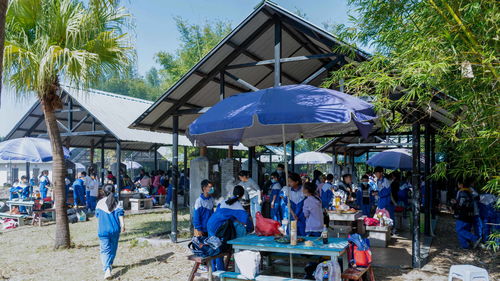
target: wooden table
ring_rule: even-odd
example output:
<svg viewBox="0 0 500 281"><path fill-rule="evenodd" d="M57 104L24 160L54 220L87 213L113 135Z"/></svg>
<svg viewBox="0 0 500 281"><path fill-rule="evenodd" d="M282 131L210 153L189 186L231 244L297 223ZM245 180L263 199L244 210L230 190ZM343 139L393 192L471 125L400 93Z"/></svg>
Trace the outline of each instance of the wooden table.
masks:
<svg viewBox="0 0 500 281"><path fill-rule="evenodd" d="M28 214L29 215L33 214L32 213L33 207L35 203L34 201L13 200L12 200L8 201L6 203L9 207L10 212L12 211L12 207L14 206L18 206L21 207L21 206L25 207L29 209Z"/></svg>
<svg viewBox="0 0 500 281"><path fill-rule="evenodd" d="M330 256L332 260L337 260L340 256L342 259L342 265L344 269L348 268L348 262L347 251L348 243L346 238L329 238L329 244L324 245L321 239L319 240L315 237L303 237L307 240L313 241L313 246L307 247L303 242L293 246L289 244L276 243L273 236L257 236L253 234L241 237L228 241L228 244L231 244L235 252L238 252L244 250L250 250L262 252L270 252L294 254L325 256ZM290 274L293 279L293 262L291 262Z"/></svg>

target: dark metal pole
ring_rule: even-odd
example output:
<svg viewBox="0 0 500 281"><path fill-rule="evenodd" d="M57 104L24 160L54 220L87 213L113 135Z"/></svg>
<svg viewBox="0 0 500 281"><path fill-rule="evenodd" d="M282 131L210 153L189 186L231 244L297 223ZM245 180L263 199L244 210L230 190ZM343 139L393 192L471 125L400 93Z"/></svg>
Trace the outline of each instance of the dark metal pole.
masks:
<svg viewBox="0 0 500 281"><path fill-rule="evenodd" d="M420 129L420 125L418 121L417 121L412 124L412 144L413 166L412 174L413 196L412 201L413 223L412 230L413 228L412 237L412 264L413 268L421 268L420 243L420 196L421 198L420 189Z"/></svg>
<svg viewBox="0 0 500 281"><path fill-rule="evenodd" d="M430 125L427 121L425 124L424 141L424 156L425 160L424 167L425 192L424 201L425 216L424 227L424 231L425 235L431 235L431 207L432 197L430 185L430 179L429 181L431 163L430 156Z"/></svg>
<svg viewBox="0 0 500 281"><path fill-rule="evenodd" d="M281 58L282 46L281 42L282 38L281 21L277 16L274 20L274 26L275 28L274 33L275 37L274 52L274 87L282 86L281 85L281 64L280 60Z"/></svg>
<svg viewBox="0 0 500 281"><path fill-rule="evenodd" d="M184 160L183 166L184 174L184 184L183 188L184 192L184 205L185 207L189 206L188 202L189 198L189 187L187 179L189 174L187 168L188 158L187 153L187 146L184 146L183 148Z"/></svg>
<svg viewBox="0 0 500 281"><path fill-rule="evenodd" d="M29 183L30 177L30 162L26 162L26 172L25 174L27 178L27 179Z"/></svg>
<svg viewBox="0 0 500 281"><path fill-rule="evenodd" d="M104 181L105 175L104 171L105 163L105 154L104 141L103 139L101 146L101 184L104 185Z"/></svg>
<svg viewBox="0 0 500 281"><path fill-rule="evenodd" d="M157 152L158 146L155 144L153 148L154 150L153 149L154 157L154 170L158 170L158 157Z"/></svg>
<svg viewBox="0 0 500 281"><path fill-rule="evenodd" d="M254 176L252 172L253 168L253 160L255 152L255 147L249 147L248 152L248 162L247 168L248 166L248 170L253 178L253 176Z"/></svg>
<svg viewBox="0 0 500 281"><path fill-rule="evenodd" d="M118 139L116 142L116 162L115 175L117 184L116 184L118 196L118 199L120 199L120 191L122 186L121 185L120 173L121 155L121 143Z"/></svg>
<svg viewBox="0 0 500 281"><path fill-rule="evenodd" d="M172 166L173 183L172 187L172 219L171 240L172 242L177 243L177 217L178 207L177 202L178 180L178 128L179 118L176 114L172 118L173 127L172 138L173 153Z"/></svg>
<svg viewBox="0 0 500 281"><path fill-rule="evenodd" d="M270 172L269 171L270 175L273 171L272 168L272 155L273 155L271 151L269 153L269 170Z"/></svg>
<svg viewBox="0 0 500 281"><path fill-rule="evenodd" d="M437 208L436 200L437 196L437 190L435 185L434 180L431 179L430 184L432 197L431 206L431 216L434 220L438 211ZM431 152L430 158L431 172L433 174L436 161L435 148L436 148L435 137L435 133L432 129L431 136L431 145L430 154Z"/></svg>
<svg viewBox="0 0 500 281"><path fill-rule="evenodd" d="M295 172L295 143L293 140L291 143L291 171L294 172ZM285 161L287 161L286 158ZM286 150L286 147L285 148Z"/></svg>
<svg viewBox="0 0 500 281"><path fill-rule="evenodd" d="M68 104L68 127L67 127L71 132L73 128L73 111L72 113L73 105L73 101L71 97L69 97Z"/></svg>

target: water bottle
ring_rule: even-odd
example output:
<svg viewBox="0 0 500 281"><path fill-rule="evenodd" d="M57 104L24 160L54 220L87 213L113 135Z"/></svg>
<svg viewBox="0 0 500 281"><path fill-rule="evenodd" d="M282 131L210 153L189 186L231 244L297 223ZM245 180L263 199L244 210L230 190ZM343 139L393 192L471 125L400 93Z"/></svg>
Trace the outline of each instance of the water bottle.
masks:
<svg viewBox="0 0 500 281"><path fill-rule="evenodd" d="M325 223L323 230L321 234L321 236L323 240L323 244L326 244L324 245L328 244L328 230L326 225Z"/></svg>

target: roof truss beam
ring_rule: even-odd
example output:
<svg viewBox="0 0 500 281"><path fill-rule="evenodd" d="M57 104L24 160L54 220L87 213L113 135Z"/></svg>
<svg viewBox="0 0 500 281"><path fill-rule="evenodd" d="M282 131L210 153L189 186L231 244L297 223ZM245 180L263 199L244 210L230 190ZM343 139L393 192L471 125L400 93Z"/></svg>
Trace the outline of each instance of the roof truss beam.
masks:
<svg viewBox="0 0 500 281"><path fill-rule="evenodd" d="M61 137L86 136L92 136L107 135L108 133L109 132L102 130L98 130L100 131L90 131L74 132L60 133ZM48 137L48 134L41 134L36 137Z"/></svg>
<svg viewBox="0 0 500 281"><path fill-rule="evenodd" d="M248 82L228 72L224 72L224 74L238 83L242 85L252 91L258 91L259 89Z"/></svg>
<svg viewBox="0 0 500 281"><path fill-rule="evenodd" d="M329 53L327 54L317 54L313 55L297 56L293 57L283 58L279 59L280 63L284 63L302 61L309 60L326 58L339 56L338 55L337 53ZM226 71L228 69L233 69L249 67L258 66L271 65L275 63L275 59L270 59L268 60L264 60L248 63L239 64L235 65L230 65L226 67Z"/></svg>
<svg viewBox="0 0 500 281"><path fill-rule="evenodd" d="M202 114L209 110L212 107L203 107L205 108L197 109L191 109L177 110L175 114L180 116L181 115L187 115L198 114Z"/></svg>
<svg viewBox="0 0 500 281"><path fill-rule="evenodd" d="M261 61L264 59L245 49L243 49L242 48L241 53L250 58L256 61ZM282 76L294 82L295 83L299 83L299 81L295 78L288 74L282 71L281 72ZM273 66L269 64L262 65L268 68L273 71L274 71L274 66ZM226 42L233 48L237 46L236 44L230 41Z"/></svg>
<svg viewBox="0 0 500 281"><path fill-rule="evenodd" d="M87 115L76 124L71 130L71 132L73 132L77 130L90 116L91 118L91 116L88 112ZM92 121L91 124L92 124L94 128L95 126L95 122ZM95 129L91 129L94 131L95 131Z"/></svg>
<svg viewBox="0 0 500 281"><path fill-rule="evenodd" d="M336 58L320 68L302 82L301 84L308 84L319 76L326 71L330 70L330 69L338 63L340 62L341 58L341 56L337 56Z"/></svg>
<svg viewBox="0 0 500 281"><path fill-rule="evenodd" d="M266 31L272 26L273 20L269 19L245 39L239 46L235 47L233 51L220 62L218 66L213 69L207 74L207 78L200 81L194 86L180 99L178 103L174 104L166 111L153 122L151 126L151 130L157 130L165 120L169 118L176 111L187 102L201 89L206 85L225 67L240 55L243 49L254 42L258 37ZM172 89L171 90L175 89L175 85Z"/></svg>
<svg viewBox="0 0 500 281"><path fill-rule="evenodd" d="M239 92L246 92L249 90L237 85L224 81L225 86ZM204 78L207 78L208 76L207 74L198 70L194 72L197 75ZM217 77L213 77L212 80L214 82L219 84L223 82L220 81L222 80Z"/></svg>
<svg viewBox="0 0 500 281"><path fill-rule="evenodd" d="M77 107L72 109L67 109L57 110L55 111L56 115L58 113L63 113L76 112L80 112L85 111L81 108ZM75 105L72 106L75 107Z"/></svg>

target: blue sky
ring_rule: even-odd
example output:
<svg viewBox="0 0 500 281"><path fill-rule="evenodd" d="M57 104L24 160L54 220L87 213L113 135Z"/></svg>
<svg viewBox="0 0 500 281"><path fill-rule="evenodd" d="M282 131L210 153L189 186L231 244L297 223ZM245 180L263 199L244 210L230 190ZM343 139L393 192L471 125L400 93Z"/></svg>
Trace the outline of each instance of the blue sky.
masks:
<svg viewBox="0 0 500 281"><path fill-rule="evenodd" d="M174 51L179 45L179 36L173 18L179 16L191 23L202 24L208 21L219 20L229 21L234 28L251 13L260 0L123 0L122 3L132 15L135 28L133 39L137 52L138 72L143 74L156 64L153 56L160 51ZM325 23L348 23L348 8L345 0L273 0L279 5L291 11L299 10L306 15L307 19L317 25L321 26ZM0 114L0 136L6 135L15 124L25 113L36 99L32 97L24 98L20 100L14 97L14 91L2 91Z"/></svg>

